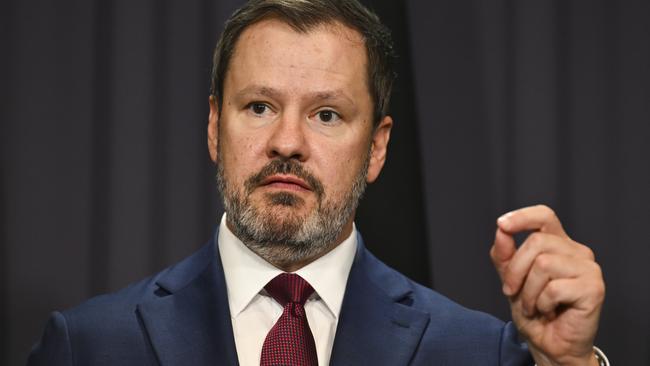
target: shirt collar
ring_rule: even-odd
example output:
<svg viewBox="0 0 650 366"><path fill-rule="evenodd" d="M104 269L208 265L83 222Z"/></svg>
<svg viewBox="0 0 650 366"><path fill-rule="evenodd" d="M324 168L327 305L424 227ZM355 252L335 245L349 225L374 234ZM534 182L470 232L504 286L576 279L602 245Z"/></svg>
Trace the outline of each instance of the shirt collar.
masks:
<svg viewBox="0 0 650 366"><path fill-rule="evenodd" d="M230 230L226 224L226 215L224 214L221 220L218 237L218 248L223 266L226 283L231 316L236 317L241 313L268 282L283 271L270 264L246 247ZM311 284L316 293L323 301L334 317L338 319L349 274L354 258L357 245L356 228L353 224L353 229L350 235L340 244L328 253L295 272Z"/></svg>

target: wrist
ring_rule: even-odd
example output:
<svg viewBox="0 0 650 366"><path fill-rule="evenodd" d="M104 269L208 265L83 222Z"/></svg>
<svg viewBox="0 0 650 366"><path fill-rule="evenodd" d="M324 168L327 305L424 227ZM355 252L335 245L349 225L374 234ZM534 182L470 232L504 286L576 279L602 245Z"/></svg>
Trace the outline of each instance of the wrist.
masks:
<svg viewBox="0 0 650 366"><path fill-rule="evenodd" d="M534 358L536 362L535 366L611 366L605 354L597 347L593 345L593 352L584 358L576 359L566 362L555 362L550 360L543 354L531 350Z"/></svg>

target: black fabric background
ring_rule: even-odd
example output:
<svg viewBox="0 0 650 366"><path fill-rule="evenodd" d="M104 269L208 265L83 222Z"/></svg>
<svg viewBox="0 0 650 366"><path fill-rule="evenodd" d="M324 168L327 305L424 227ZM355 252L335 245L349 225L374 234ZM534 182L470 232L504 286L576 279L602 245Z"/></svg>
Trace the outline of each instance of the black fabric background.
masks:
<svg viewBox="0 0 650 366"><path fill-rule="evenodd" d="M488 256L497 216L525 204L546 203L555 208L572 238L592 246L604 270L608 292L597 342L617 365L650 365L650 236L647 232L650 219L650 5L647 0L493 0L413 1L367 0L393 30L399 54L399 79L391 107L395 122L386 169L377 183L369 187L356 220L368 246L384 261L463 304L508 319L508 309ZM93 295L117 289L173 263L202 245L210 237L221 211L206 147L207 102L210 56L222 23L240 1L100 0L26 1L11 0L0 3L0 347L0 365L22 365L52 310L68 308Z"/></svg>

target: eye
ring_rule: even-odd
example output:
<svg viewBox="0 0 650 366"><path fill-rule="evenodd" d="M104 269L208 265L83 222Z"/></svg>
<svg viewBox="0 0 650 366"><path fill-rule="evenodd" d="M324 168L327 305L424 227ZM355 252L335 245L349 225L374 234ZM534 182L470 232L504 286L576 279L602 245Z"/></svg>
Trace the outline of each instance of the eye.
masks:
<svg viewBox="0 0 650 366"><path fill-rule="evenodd" d="M340 120L340 115L337 113L331 110L323 110L318 112L317 111L316 115L321 122L328 123L336 122L336 121Z"/></svg>
<svg viewBox="0 0 650 366"><path fill-rule="evenodd" d="M267 104L258 102L254 102L249 104L246 108L254 114L258 116L264 115L266 113L270 112L270 108Z"/></svg>

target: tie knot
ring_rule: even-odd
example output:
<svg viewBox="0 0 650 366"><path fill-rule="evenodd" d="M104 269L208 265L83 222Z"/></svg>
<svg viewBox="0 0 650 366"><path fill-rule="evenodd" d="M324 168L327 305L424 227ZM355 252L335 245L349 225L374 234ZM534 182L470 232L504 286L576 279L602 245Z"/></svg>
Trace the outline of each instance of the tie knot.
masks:
<svg viewBox="0 0 650 366"><path fill-rule="evenodd" d="M270 281L265 287L266 291L280 304L284 307L289 302L304 305L306 301L314 291L314 290L309 283L297 274L289 273L282 273Z"/></svg>

